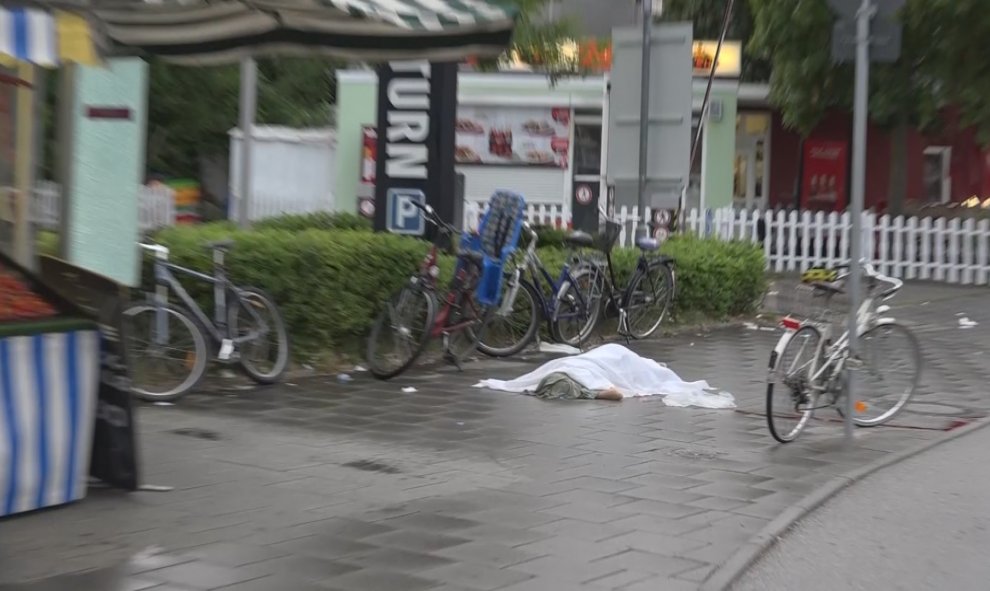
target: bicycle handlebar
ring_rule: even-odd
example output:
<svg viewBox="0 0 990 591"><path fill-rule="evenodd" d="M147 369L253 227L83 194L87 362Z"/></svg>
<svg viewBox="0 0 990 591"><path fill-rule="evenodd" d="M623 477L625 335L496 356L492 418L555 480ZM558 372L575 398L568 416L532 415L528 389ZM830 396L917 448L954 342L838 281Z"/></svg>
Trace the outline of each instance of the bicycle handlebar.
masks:
<svg viewBox="0 0 990 591"><path fill-rule="evenodd" d="M452 225L441 219L434 209L429 204L425 204L412 200L410 202L423 213L424 217L431 223L444 230L453 234L459 235L463 233Z"/></svg>
<svg viewBox="0 0 990 591"><path fill-rule="evenodd" d="M139 247L150 252L154 253L155 257L161 260L167 260L169 255L169 248L162 245L154 244L139 243Z"/></svg>
<svg viewBox="0 0 990 591"><path fill-rule="evenodd" d="M861 260L860 265L863 270L864 275L868 278L890 285L891 286L880 294L881 299L886 298L898 291L903 287L903 281L899 279L887 276L877 271L873 265L865 260ZM848 276L851 265L847 263L834 266L835 270L842 269L846 269L847 273L839 278L844 278Z"/></svg>

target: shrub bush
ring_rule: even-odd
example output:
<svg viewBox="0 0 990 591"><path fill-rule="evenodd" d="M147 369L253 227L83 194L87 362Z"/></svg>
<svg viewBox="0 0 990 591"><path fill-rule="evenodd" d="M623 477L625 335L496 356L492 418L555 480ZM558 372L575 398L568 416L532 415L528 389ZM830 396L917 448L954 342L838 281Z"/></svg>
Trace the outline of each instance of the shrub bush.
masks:
<svg viewBox="0 0 990 591"><path fill-rule="evenodd" d="M418 267L429 246L420 240L358 229L317 229L306 224L334 223L329 216L313 215L259 225L244 232L227 223L178 226L156 232L153 240L170 247L172 262L209 273L212 263L204 243L230 236L235 242L227 260L230 276L237 284L261 287L272 295L285 316L297 359L307 359L333 350L357 352L381 303L397 291ZM765 288L764 262L761 250L753 245L676 236L665 243L661 251L676 259L678 290L674 312L682 317L702 315L713 320L751 312ZM639 252L634 249L618 249L612 254L619 283L624 286L634 269ZM558 247L543 246L538 253L552 275L556 276L568 251ZM212 304L210 285L183 280L188 290L210 312ZM453 257L441 256L441 284L451 277ZM151 287L150 256L144 268L144 287ZM57 237L46 235L43 242L47 250L57 242Z"/></svg>
<svg viewBox="0 0 990 591"><path fill-rule="evenodd" d="M301 231L314 229L325 230L359 230L372 231L372 222L364 217L349 213L339 213L319 212L310 214L284 215L266 219L255 223L253 227L258 230L274 230Z"/></svg>

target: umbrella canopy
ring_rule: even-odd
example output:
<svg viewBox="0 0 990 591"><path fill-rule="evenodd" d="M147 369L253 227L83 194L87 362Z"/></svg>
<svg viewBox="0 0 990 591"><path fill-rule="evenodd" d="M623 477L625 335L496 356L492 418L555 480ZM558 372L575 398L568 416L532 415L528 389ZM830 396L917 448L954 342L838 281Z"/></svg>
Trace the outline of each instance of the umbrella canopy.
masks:
<svg viewBox="0 0 990 591"><path fill-rule="evenodd" d="M424 59L435 61L457 61L469 56L494 56L504 52L510 41L518 11L493 0L160 0L156 2L96 2L93 11L109 43L118 50L128 48L159 56L173 62L202 65L234 62L245 56L300 54L322 54L351 60L374 61Z"/></svg>

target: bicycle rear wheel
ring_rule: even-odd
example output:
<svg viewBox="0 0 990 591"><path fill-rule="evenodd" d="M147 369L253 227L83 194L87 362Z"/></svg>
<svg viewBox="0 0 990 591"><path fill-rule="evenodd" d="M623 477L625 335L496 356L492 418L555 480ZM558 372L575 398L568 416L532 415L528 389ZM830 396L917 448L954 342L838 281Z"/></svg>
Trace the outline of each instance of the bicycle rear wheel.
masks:
<svg viewBox="0 0 990 591"><path fill-rule="evenodd" d="M674 294L674 279L672 271L668 265L658 261L649 263L646 271L636 274L629 286L623 306L627 314L627 329L631 337L637 339L646 339L658 329L670 310Z"/></svg>
<svg viewBox="0 0 990 591"><path fill-rule="evenodd" d="M863 364L857 375L857 382L853 421L857 426L870 427L882 424L890 420L903 410L915 393L920 382L922 360L919 344L914 334L905 326L895 323L885 323L870 328L860 336L859 357ZM835 406L842 415L842 404Z"/></svg>
<svg viewBox="0 0 990 591"><path fill-rule="evenodd" d="M598 321L601 312L605 283L603 272L599 267L586 266L572 273L570 279L565 281L556 294L554 310L553 327L556 339L560 342L577 348L589 339Z"/></svg>
<svg viewBox="0 0 990 591"><path fill-rule="evenodd" d="M812 387L811 378L819 367L822 335L818 329L812 326L803 326L791 336L781 352L772 352L766 394L766 416L769 430L773 438L781 443L793 442L811 420L818 395Z"/></svg>
<svg viewBox="0 0 990 591"><path fill-rule="evenodd" d="M289 360L289 338L285 323L277 307L269 296L259 288L246 287L238 289L238 295L233 298L234 306L228 311L230 332L234 337L246 336L253 331L258 333L254 340L242 342L239 346L239 363L247 375L254 381L261 384L273 384L279 380L287 368ZM258 320L264 323L265 332L261 334ZM254 313L249 312L248 305Z"/></svg>
<svg viewBox="0 0 990 591"><path fill-rule="evenodd" d="M429 339L436 312L436 304L432 293L414 286L406 286L387 303L374 322L367 345L367 358L370 372L378 379L389 379L398 375L410 367L419 356Z"/></svg>
<svg viewBox="0 0 990 591"><path fill-rule="evenodd" d="M506 274L507 280L503 288L503 302L497 307L493 309L490 320L478 344L478 350L484 354L494 357L506 357L514 355L523 350L536 336L542 317L540 298L532 284L512 274Z"/></svg>
<svg viewBox="0 0 990 591"><path fill-rule="evenodd" d="M132 388L140 398L153 402L172 402L197 386L205 373L208 360L207 345L202 331L198 324L182 310L171 305L159 307L149 304L137 304L126 309L123 314L128 355L132 370Z"/></svg>

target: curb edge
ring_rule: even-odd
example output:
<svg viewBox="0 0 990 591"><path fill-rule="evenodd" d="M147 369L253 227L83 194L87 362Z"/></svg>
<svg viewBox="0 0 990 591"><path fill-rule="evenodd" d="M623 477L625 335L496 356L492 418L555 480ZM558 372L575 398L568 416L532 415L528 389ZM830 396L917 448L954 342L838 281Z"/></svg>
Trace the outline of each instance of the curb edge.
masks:
<svg viewBox="0 0 990 591"><path fill-rule="evenodd" d="M837 494L855 483L876 472L951 441L990 426L990 418L984 418L962 427L955 429L944 436L924 442L914 447L891 454L829 480L786 509L735 551L730 558L712 572L699 587L700 591L726 591L765 553L774 547L779 539L799 521Z"/></svg>

